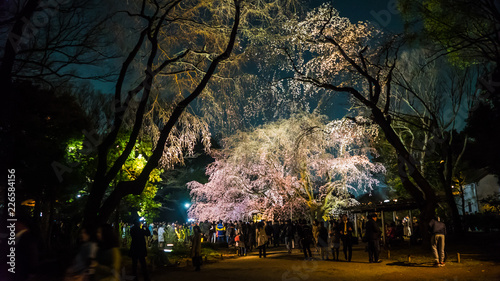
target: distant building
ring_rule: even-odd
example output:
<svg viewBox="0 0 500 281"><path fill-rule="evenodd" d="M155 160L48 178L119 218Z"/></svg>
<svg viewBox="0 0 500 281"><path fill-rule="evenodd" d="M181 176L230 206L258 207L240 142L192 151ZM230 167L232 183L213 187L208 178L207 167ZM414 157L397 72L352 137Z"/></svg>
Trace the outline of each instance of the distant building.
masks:
<svg viewBox="0 0 500 281"><path fill-rule="evenodd" d="M492 174L482 173L476 178L471 180L466 184L462 186L463 192L463 197L464 204L462 204L462 200L460 186L453 186L453 192L458 209L460 215L463 215L463 210L465 210L465 214L469 214L480 213L484 212L484 205L481 201L489 196L500 196L500 189L499 180L498 176Z"/></svg>

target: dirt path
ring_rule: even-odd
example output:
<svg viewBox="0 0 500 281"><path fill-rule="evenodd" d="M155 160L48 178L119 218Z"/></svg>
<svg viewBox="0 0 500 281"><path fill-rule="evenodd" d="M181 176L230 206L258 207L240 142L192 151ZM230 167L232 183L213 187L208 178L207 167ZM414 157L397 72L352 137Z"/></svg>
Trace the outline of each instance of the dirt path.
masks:
<svg viewBox="0 0 500 281"><path fill-rule="evenodd" d="M249 256L223 260L215 263L209 263L203 266L201 272L194 272L192 267L170 269L155 273L152 277L154 281L173 280L179 281L186 280L219 281L223 280L254 281L278 280L285 281L326 280L451 280L455 281L470 280L500 280L500 264L490 261L479 261L447 262L446 266L438 268L432 266L432 257L416 258L411 262L395 259L385 260L381 263L375 264L368 263L367 253L363 249L361 245L354 248L352 262L338 261L323 261L316 258L311 261L305 261L302 254L298 250L294 250L294 254L288 255L282 247L275 250L271 249L266 259L261 259L253 252Z"/></svg>

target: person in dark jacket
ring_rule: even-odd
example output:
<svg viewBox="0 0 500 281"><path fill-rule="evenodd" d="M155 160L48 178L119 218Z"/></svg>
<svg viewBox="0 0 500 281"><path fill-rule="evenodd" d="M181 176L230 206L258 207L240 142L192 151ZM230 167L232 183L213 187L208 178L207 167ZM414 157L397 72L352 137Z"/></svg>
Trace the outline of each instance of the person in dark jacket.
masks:
<svg viewBox="0 0 500 281"><path fill-rule="evenodd" d="M259 222L257 226L256 235L257 242L257 246L259 250L259 258L263 257L266 258L266 249L268 242L268 236L265 231L264 223L263 222Z"/></svg>
<svg viewBox="0 0 500 281"><path fill-rule="evenodd" d="M432 219L429 224L429 229L432 234L431 243L433 252L435 259L435 265L440 267L445 266L445 245L446 225L442 222L441 222L439 217Z"/></svg>
<svg viewBox="0 0 500 281"><path fill-rule="evenodd" d="M379 261L380 245L381 231L377 223L376 224L377 218L377 214L372 214L368 216L369 220L366 224L366 232L365 234L368 245L369 263L378 263L382 261L380 259Z"/></svg>
<svg viewBox="0 0 500 281"><path fill-rule="evenodd" d="M135 221L133 226L130 230L131 242L129 254L132 259L132 266L133 274L137 279L137 262L139 261L141 265L141 269L143 273L144 279L145 281L149 281L149 275L147 269L146 261L145 259L147 255L146 240L151 235L147 227L141 227L141 223L139 221Z"/></svg>
<svg viewBox="0 0 500 281"><path fill-rule="evenodd" d="M202 264L201 247L201 243L202 237L201 230L199 226L194 226L193 229L193 233L191 243L192 241L191 252L192 262L195 267L195 271L200 271L200 267Z"/></svg>
<svg viewBox="0 0 500 281"><path fill-rule="evenodd" d="M302 247L304 255L306 260L311 259L312 259L312 255L311 251L310 246L313 240L313 235L311 225L307 224L306 220L302 220L301 222L301 226L299 234Z"/></svg>
<svg viewBox="0 0 500 281"><path fill-rule="evenodd" d="M281 235L281 227L278 221L275 221L273 225L273 247L279 247Z"/></svg>
<svg viewBox="0 0 500 281"><path fill-rule="evenodd" d="M343 250L345 257L345 261L346 259L349 263L351 261L352 255L353 238L352 235L353 229L354 229L352 224L348 219L347 215L345 213L342 217L342 221L340 223L339 228L342 242L343 246Z"/></svg>
<svg viewBox="0 0 500 281"><path fill-rule="evenodd" d="M339 261L339 257L340 241L340 229L339 223L335 220L331 220L330 223L330 231L331 243L332 249L331 247L332 253L332 259L338 261Z"/></svg>
<svg viewBox="0 0 500 281"><path fill-rule="evenodd" d="M324 223L321 222L319 225L319 232L318 236L317 245L320 249L321 259L324 260L328 260L328 235L328 231L326 227L325 228Z"/></svg>
<svg viewBox="0 0 500 281"><path fill-rule="evenodd" d="M274 232L273 228L272 221L267 221L267 222L264 229L268 239L267 246L269 247L273 238L273 232Z"/></svg>

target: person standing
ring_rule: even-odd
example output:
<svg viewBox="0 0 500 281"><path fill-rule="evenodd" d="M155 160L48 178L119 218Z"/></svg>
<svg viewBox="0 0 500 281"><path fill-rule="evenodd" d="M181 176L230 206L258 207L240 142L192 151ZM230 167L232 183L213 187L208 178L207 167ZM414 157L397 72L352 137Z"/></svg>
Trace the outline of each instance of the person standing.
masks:
<svg viewBox="0 0 500 281"><path fill-rule="evenodd" d="M300 230L300 239L304 255L306 260L311 259L312 259L312 255L311 251L310 246L313 240L313 235L311 225L307 224L306 220L302 220L301 222L302 224Z"/></svg>
<svg viewBox="0 0 500 281"><path fill-rule="evenodd" d="M348 220L348 218L346 214L342 215L342 220L340 224L340 233L343 246L343 251L345 256L345 260L349 262L351 262L352 256L352 251L353 239L352 237L353 227L352 223Z"/></svg>
<svg viewBox="0 0 500 281"><path fill-rule="evenodd" d="M150 235L148 238L147 244L149 248L150 247L151 247L154 236L153 233L154 233L153 228L154 228L154 224L152 223L150 223L148 227L148 228Z"/></svg>
<svg viewBox="0 0 500 281"><path fill-rule="evenodd" d="M248 251L252 251L253 249L256 245L256 225L254 222L250 222L250 223L248 226L248 242L245 243Z"/></svg>
<svg viewBox="0 0 500 281"><path fill-rule="evenodd" d="M409 237L412 235L411 227L411 223L408 216L403 219L404 232L404 236Z"/></svg>
<svg viewBox="0 0 500 281"><path fill-rule="evenodd" d="M217 241L217 242L222 243L224 240L225 231L226 229L221 219L218 224L216 226Z"/></svg>
<svg viewBox="0 0 500 281"><path fill-rule="evenodd" d="M202 263L201 248L201 243L202 237L201 230L199 226L194 226L193 229L193 234L191 242L192 247L191 250L192 262L195 267L195 271L200 271L200 267Z"/></svg>
<svg viewBox="0 0 500 281"><path fill-rule="evenodd" d="M228 244L228 246L231 246L234 242L234 238L236 235L236 229L234 223L231 221L230 221L227 226L227 230L226 233L227 233L226 237L226 241Z"/></svg>
<svg viewBox="0 0 500 281"><path fill-rule="evenodd" d="M341 241L340 236L340 232L339 225L336 220L331 220L330 225L330 238L331 242L332 258L334 260L339 261L339 257L340 241Z"/></svg>
<svg viewBox="0 0 500 281"><path fill-rule="evenodd" d="M216 228L217 224L216 221L213 221L210 226L210 242L212 243L216 243L217 241L217 233Z"/></svg>
<svg viewBox="0 0 500 281"><path fill-rule="evenodd" d="M154 224L153 227L152 235L151 242L149 246L150 247L158 247L158 228L157 224Z"/></svg>
<svg viewBox="0 0 500 281"><path fill-rule="evenodd" d="M326 227L325 228L324 223L320 222L318 227L318 231L317 246L319 247L322 261L323 260L328 260L328 254L329 256L328 249L328 231Z"/></svg>
<svg viewBox="0 0 500 281"><path fill-rule="evenodd" d="M269 247L273 238L273 228L272 221L267 221L266 225L265 226L265 232L267 236L268 241L268 245L267 246Z"/></svg>
<svg viewBox="0 0 500 281"><path fill-rule="evenodd" d="M246 226L245 224L241 224L239 228L236 231L235 244L238 249L238 255L241 256L246 256L245 233L246 232L244 228L246 228Z"/></svg>
<svg viewBox="0 0 500 281"><path fill-rule="evenodd" d="M291 254L293 244L292 246L292 244L294 237L295 233L293 225L291 220L288 220L286 225L284 229L285 242L288 252L288 254Z"/></svg>
<svg viewBox="0 0 500 281"><path fill-rule="evenodd" d="M142 228L140 222L136 221L130 231L131 238L131 242L129 254L132 259L132 266L133 274L137 280L138 276L137 271L137 265L138 261L140 262L143 275L145 281L149 281L149 274L148 274L146 261L145 259L147 255L146 241L150 235L150 233L147 227Z"/></svg>
<svg viewBox="0 0 500 281"><path fill-rule="evenodd" d="M314 220L312 224L312 228L313 238L312 242L315 248L316 248L316 252L319 254L318 236L319 234L319 222L316 220Z"/></svg>
<svg viewBox="0 0 500 281"><path fill-rule="evenodd" d="M380 259L379 261L380 245L381 231L377 223L376 224L377 218L377 214L370 214L368 218L370 218L366 224L366 231L365 235L367 240L368 245L369 263L378 263L382 261Z"/></svg>
<svg viewBox="0 0 500 281"><path fill-rule="evenodd" d="M203 242L210 242L210 231L211 225L209 221L207 220L204 221L204 222L200 224L200 229L202 233Z"/></svg>
<svg viewBox="0 0 500 281"><path fill-rule="evenodd" d="M274 221L273 225L273 247L279 247L281 236L281 227L278 221Z"/></svg>
<svg viewBox="0 0 500 281"><path fill-rule="evenodd" d="M431 242L433 252L435 259L435 266L441 267L445 266L445 245L446 225L441 221L439 217L432 219L429 224L429 229L432 233Z"/></svg>
<svg viewBox="0 0 500 281"><path fill-rule="evenodd" d="M265 230L264 224L263 222L259 222L257 226L256 232L257 246L259 250L259 258L263 257L266 258L266 247L269 240Z"/></svg>
<svg viewBox="0 0 500 281"><path fill-rule="evenodd" d="M158 240L159 248L162 249L164 248L165 236L165 227L163 223L161 223L158 229Z"/></svg>

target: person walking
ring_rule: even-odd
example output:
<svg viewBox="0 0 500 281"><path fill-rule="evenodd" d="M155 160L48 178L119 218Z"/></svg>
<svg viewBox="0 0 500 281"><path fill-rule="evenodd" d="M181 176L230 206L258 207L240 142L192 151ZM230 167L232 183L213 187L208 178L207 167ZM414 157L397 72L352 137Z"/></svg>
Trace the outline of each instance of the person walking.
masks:
<svg viewBox="0 0 500 281"><path fill-rule="evenodd" d="M96 236L98 243L99 248L96 255L95 272L95 281L119 281L120 277L121 255L120 256L119 246L118 235L115 234L113 227L109 224L104 224L97 229Z"/></svg>
<svg viewBox="0 0 500 281"><path fill-rule="evenodd" d="M266 258L266 247L269 240L267 235L265 231L264 223L263 222L259 222L257 226L256 232L257 246L259 250L259 258L263 257Z"/></svg>
<svg viewBox="0 0 500 281"><path fill-rule="evenodd" d="M227 226L226 237L226 241L228 244L228 246L232 246L234 243L234 238L236 235L236 231L235 224L231 221L230 221Z"/></svg>
<svg viewBox="0 0 500 281"><path fill-rule="evenodd" d="M440 267L445 266L445 244L446 226L442 221L441 223L440 217L436 217L431 220L429 224L429 229L432 234L431 241L432 249L435 259L435 266Z"/></svg>
<svg viewBox="0 0 500 281"><path fill-rule="evenodd" d="M66 271L65 280L77 280L80 278L84 280L87 278L88 280L92 280L94 276L94 270L93 265L94 265L97 252L98 248L97 244L89 227L84 227L81 228L79 233L80 237L81 245L78 253L73 260L72 264Z"/></svg>
<svg viewBox="0 0 500 281"><path fill-rule="evenodd" d="M340 233L343 246L343 251L345 256L345 260L349 262L351 262L352 256L352 251L353 239L352 237L353 227L352 223L348 220L348 218L346 214L342 215L342 220L340 224Z"/></svg>
<svg viewBox="0 0 500 281"><path fill-rule="evenodd" d="M148 274L146 261L145 259L147 255L146 241L150 235L150 233L147 227L142 228L140 222L136 221L130 231L131 238L131 242L129 254L132 259L132 265L133 275L135 276L135 280L138 280L137 265L138 261L140 262L143 275L145 281L149 281L149 274Z"/></svg>
<svg viewBox="0 0 500 281"><path fill-rule="evenodd" d="M382 261L380 259L379 261L380 245L381 231L377 223L376 224L377 218L377 214L370 214L368 218L370 218L366 224L366 231L365 235L368 245L369 263L378 263Z"/></svg>

